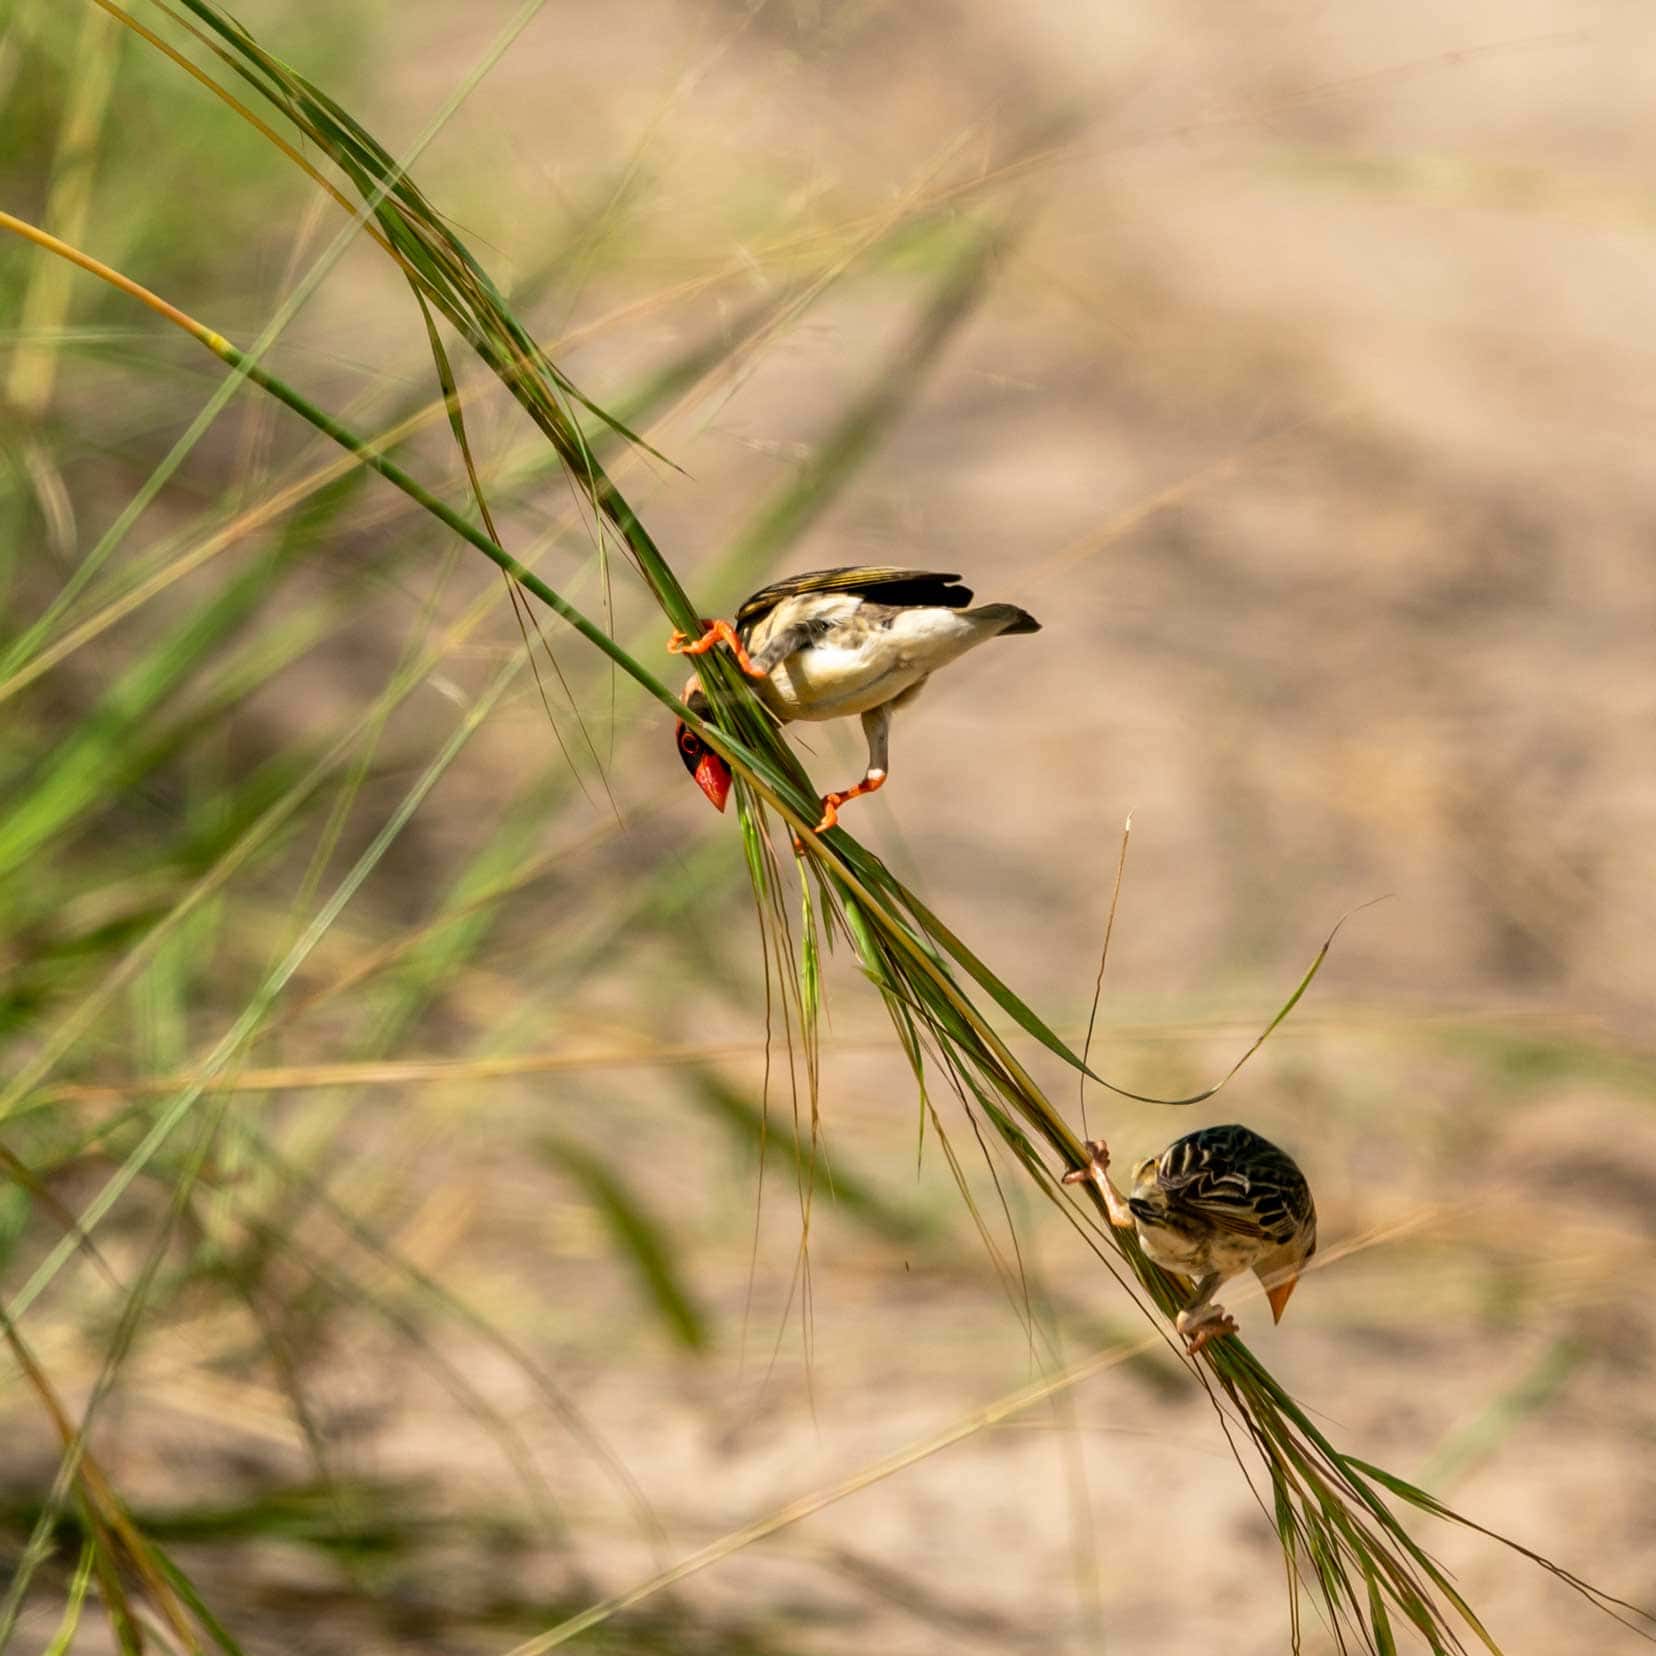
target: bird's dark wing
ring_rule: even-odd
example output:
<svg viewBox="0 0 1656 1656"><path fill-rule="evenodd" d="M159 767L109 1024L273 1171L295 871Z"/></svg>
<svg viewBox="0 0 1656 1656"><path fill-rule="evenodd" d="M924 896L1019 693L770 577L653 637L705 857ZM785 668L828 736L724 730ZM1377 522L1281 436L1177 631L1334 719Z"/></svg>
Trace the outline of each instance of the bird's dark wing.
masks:
<svg viewBox="0 0 1656 1656"><path fill-rule="evenodd" d="M1285 1153L1245 1127L1234 1125L1203 1129L1173 1143L1158 1159L1157 1176L1171 1203L1200 1216L1216 1228L1236 1234L1265 1237L1279 1243L1290 1240L1313 1211L1309 1188L1297 1165Z"/></svg>
<svg viewBox="0 0 1656 1656"><path fill-rule="evenodd" d="M751 626L784 599L807 593L842 593L871 598L885 604L962 608L972 603L972 590L958 584L958 574L876 566L846 566L786 577L755 592L743 604L735 616L738 627Z"/></svg>

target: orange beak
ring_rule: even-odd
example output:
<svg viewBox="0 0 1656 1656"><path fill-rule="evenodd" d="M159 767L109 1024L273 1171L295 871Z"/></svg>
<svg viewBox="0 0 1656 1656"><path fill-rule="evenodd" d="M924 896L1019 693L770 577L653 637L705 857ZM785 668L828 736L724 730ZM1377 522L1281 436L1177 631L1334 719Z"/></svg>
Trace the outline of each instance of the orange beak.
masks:
<svg viewBox="0 0 1656 1656"><path fill-rule="evenodd" d="M1279 1324L1289 1299L1298 1281L1298 1271L1267 1289L1267 1298L1271 1306L1274 1322Z"/></svg>
<svg viewBox="0 0 1656 1656"><path fill-rule="evenodd" d="M721 813L725 811L732 780L732 771L714 751L708 750L700 758L693 773L694 781L713 806Z"/></svg>

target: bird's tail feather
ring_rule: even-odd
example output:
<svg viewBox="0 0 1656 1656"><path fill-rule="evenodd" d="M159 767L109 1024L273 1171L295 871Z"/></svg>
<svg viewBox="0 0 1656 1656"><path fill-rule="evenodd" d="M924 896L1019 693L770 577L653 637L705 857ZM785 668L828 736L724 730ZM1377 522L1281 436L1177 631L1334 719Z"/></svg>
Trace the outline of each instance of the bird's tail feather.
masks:
<svg viewBox="0 0 1656 1656"><path fill-rule="evenodd" d="M997 625L1000 634L1025 634L1041 631L1041 624L1027 612L1016 606L1008 604L987 604L963 612L966 618L988 625Z"/></svg>

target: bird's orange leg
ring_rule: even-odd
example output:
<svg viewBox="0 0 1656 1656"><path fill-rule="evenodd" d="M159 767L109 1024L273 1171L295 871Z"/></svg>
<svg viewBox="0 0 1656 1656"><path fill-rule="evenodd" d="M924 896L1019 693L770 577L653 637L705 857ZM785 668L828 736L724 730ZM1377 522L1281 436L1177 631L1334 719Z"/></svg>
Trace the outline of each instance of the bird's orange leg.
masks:
<svg viewBox="0 0 1656 1656"><path fill-rule="evenodd" d="M734 627L727 620L704 621L705 632L698 640L690 641L686 634L675 630L667 644L668 653L688 655L702 655L722 641L729 645L742 672L750 678L761 679L768 677L768 672L754 663Z"/></svg>
<svg viewBox="0 0 1656 1656"><path fill-rule="evenodd" d="M1126 1229L1134 1228L1136 1223L1126 1202L1108 1177L1110 1159L1106 1142L1088 1140L1085 1146L1089 1159L1087 1165L1064 1174L1062 1182L1068 1184L1090 1181L1096 1185L1105 1203L1112 1225Z"/></svg>
<svg viewBox="0 0 1656 1656"><path fill-rule="evenodd" d="M824 814L814 830L820 834L837 825L839 807L853 799L878 791L888 779L884 770L870 770L860 782L848 790L830 793L823 797L822 802Z"/></svg>

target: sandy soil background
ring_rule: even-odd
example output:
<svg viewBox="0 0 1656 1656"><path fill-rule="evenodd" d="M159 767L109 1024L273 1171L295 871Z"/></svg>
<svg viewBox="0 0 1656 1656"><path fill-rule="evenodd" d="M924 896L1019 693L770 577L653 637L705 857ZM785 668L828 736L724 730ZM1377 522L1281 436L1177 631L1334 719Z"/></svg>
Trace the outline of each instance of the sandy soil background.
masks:
<svg viewBox="0 0 1656 1656"><path fill-rule="evenodd" d="M1386 1233L1309 1278L1281 1327L1239 1303L1248 1338L1339 1442L1634 1601L1656 1603L1652 1269L1656 1253L1655 881L1656 386L1655 35L1636 5L1284 3L1112 8L1053 0L776 0L764 8L619 0L546 9L440 136L418 171L506 288L585 213L606 216L525 313L548 339L636 303L561 359L600 400L791 274L776 243L885 209L964 156L991 167L1042 121L1067 123L1015 192L1022 233L889 439L786 559L790 568L885 560L953 570L1045 622L951 672L895 727L893 783L852 824L1063 1031L1083 1028L1124 817L1135 824L1094 1053L1126 1085L1173 1092L1219 1075L1277 1008L1340 913L1363 901L1302 1008L1219 1100L1180 1114L1088 1096L1088 1123L1133 1157L1204 1121L1243 1119L1294 1151L1314 1183L1327 1249ZM709 1088L759 1098L764 1005L736 834L685 785L655 713L622 695L614 783L630 829L564 800L533 848L571 847L396 1055L643 1053L585 1070L329 1093L348 1130L333 1192L532 1353L637 1481L658 1536L500 1351L451 1322L431 1339L522 1439L502 1446L379 1316L343 1305L306 1361L307 1391L337 1463L421 1531L419 1553L323 1560L279 1537L181 1548L254 1650L496 1649L1096 1352L1122 1359L1046 1402L930 1454L656 1595L585 1642L612 1650L1258 1652L1288 1648L1280 1556L1201 1393L1062 1221L1003 1171L1003 1213L957 1104L936 1100L1004 1256L1012 1219L1039 1329L1031 1338L929 1135L918 1170L916 1093L868 986L836 960L820 1111L839 1190L814 1205L807 1294L791 1168L773 1157L756 1228L754 1158L722 1129ZM636 503L710 612L741 597L702 578L763 497L795 474L911 325L926 281L891 270L847 285L654 439L685 472L635 472ZM130 1489L166 1508L306 1479L305 1441L259 1349L177 1309L173 1337L138 1352L107 1450ZM283 5L243 5L249 27L337 88L390 146L408 140L507 11L408 0L357 8L343 45ZM349 917L337 967L407 927L548 738L527 688L494 718ZM337 390L422 382L419 328L369 258L352 259L281 348L295 372ZM1508 1652L1631 1651L1638 1644L1524 1560L1473 1534L1421 1528ZM551 1130L608 1157L659 1217L707 1323L704 1351L674 1346L611 1246L591 1192L531 1150ZM436 549L384 606L237 717L250 752L348 702L391 661ZM269 313L304 197L248 208L240 288L179 273L172 297L249 333ZM813 733L808 762L829 782L860 764L856 731ZM325 1019L283 1035L284 1063L340 1056ZM19 1402L16 1483L49 1466L49 1444ZM411 767L447 704L434 692L396 728ZM682 908L637 924L627 895L681 882ZM520 533L558 509L552 480L512 508ZM520 1495L512 1461L545 1475L557 1520ZM558 935L577 963L542 981L536 951ZM617 576L623 620L653 627L637 585ZM705 1048L692 1067L646 1061L650 1046ZM501 413L483 428L500 453L525 436ZM44 1597L23 1647L41 1649L54 1620ZM459 1520L496 1510L493 1540Z"/></svg>

